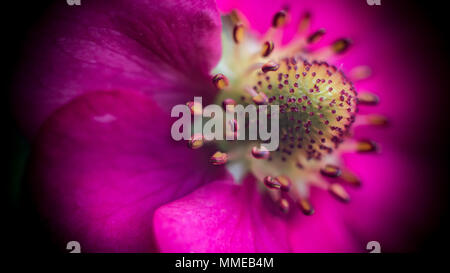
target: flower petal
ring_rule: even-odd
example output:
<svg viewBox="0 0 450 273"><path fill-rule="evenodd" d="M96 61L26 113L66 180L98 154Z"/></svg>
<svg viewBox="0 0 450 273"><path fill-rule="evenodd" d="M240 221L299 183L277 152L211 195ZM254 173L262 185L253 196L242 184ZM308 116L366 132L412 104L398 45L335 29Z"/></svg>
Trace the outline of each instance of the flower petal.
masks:
<svg viewBox="0 0 450 273"><path fill-rule="evenodd" d="M252 182L247 180L243 182L246 187L233 184L229 181L217 181L199 189L186 197L161 207L155 212L154 221L155 234L161 251L166 252L262 252L266 251L279 252L288 251L285 231L286 227L284 219L260 209L262 200Z"/></svg>
<svg viewBox="0 0 450 273"><path fill-rule="evenodd" d="M328 192L321 189L312 188L311 195L311 202L315 208L313 216L304 216L299 213L289 222L290 234L289 238L291 246L293 252L333 253L340 252L354 253L363 251L365 247L365 242L361 242L352 234L351 230L342 217L342 211L345 210L347 205L340 202L333 198Z"/></svg>
<svg viewBox="0 0 450 273"><path fill-rule="evenodd" d="M79 241L84 251L106 252L119 251L130 251L135 252L156 250L153 240L152 229L152 215L154 209L162 204L180 197L199 186L225 174L224 168L220 167L208 168L208 155L214 152L206 148L192 151L187 148L185 143L174 142L170 135L170 118L155 105L147 96L133 92L110 91L112 92L91 92L77 98L55 112L43 125L35 143L29 176L39 203L40 209L58 238L58 242Z"/></svg>
<svg viewBox="0 0 450 273"><path fill-rule="evenodd" d="M15 111L27 133L33 135L45 119L56 109L78 95L97 90L134 90L154 95L158 103L168 110L175 104L184 102L194 94L206 97L214 95L209 90L214 90L210 81L209 73L220 57L220 19L214 1L208 0L176 1L150 1L100 0L98 1L87 1L81 6L75 8L67 5L64 1L57 3L49 12L41 26L33 30L21 70L17 77L13 99L15 106Z"/></svg>
<svg viewBox="0 0 450 273"><path fill-rule="evenodd" d="M437 43L429 25L425 23L416 28L411 28L411 20L401 20L388 14L398 14L403 7L391 4L382 5L376 10L364 2L324 0L320 1L309 0L293 1L248 1L218 0L219 9L226 11L236 8L245 14L253 28L263 34L270 26L271 16L285 5L290 6L291 23L284 28L285 43L296 34L299 16L306 11L312 12L311 31L324 27L328 32L315 48L328 45L338 38L349 37L354 43L348 52L334 58L330 61L348 73L354 68L364 64L371 68L373 75L367 79L355 83L357 90L375 92L380 98L380 104L375 107L359 107L359 114L379 113L387 116L391 124L388 128L376 128L369 126L356 128L354 136L358 139L373 139L381 146L381 155L345 155L345 165L361 178L363 185L361 189L351 191L352 201L346 207L338 211L350 232L359 238L361 246L371 240L379 240L384 251L410 250L418 247L418 243L423 235L436 222L431 219L439 210L436 198L436 183L428 183L436 171L436 163L430 154L436 139L436 129L441 125L436 117L436 100L425 100L424 90L439 90L441 84L434 69L428 69L440 61L439 51L432 52L423 48L432 48ZM404 18L416 15L409 12ZM321 211L316 209L317 215Z"/></svg>
<svg viewBox="0 0 450 273"><path fill-rule="evenodd" d="M395 148L383 146L383 153L377 156L366 156L355 154L349 154L345 156L346 165L351 169L356 170L363 183L361 188L351 192L352 200L345 209L341 210L340 214L349 227L358 238L365 243L374 240L380 242L383 252L393 252L410 251L418 248L417 244L424 236L423 232L428 230L433 223L430 219L431 209L439 206L436 196L429 184L432 174L429 166L421 164L421 160L409 155L403 155L391 151ZM410 240L413 235L416 240Z"/></svg>
<svg viewBox="0 0 450 273"><path fill-rule="evenodd" d="M354 242L340 221L336 221L337 214L332 213L333 209L324 207L332 204L328 202L319 202L321 211L316 217L302 216L294 207L291 214L285 215L279 211L276 205L264 195L257 190L255 180L249 176L240 186L227 181L218 181L207 185L181 199L160 207L154 214L154 226L156 238L161 251L166 252L278 252L357 251Z"/></svg>

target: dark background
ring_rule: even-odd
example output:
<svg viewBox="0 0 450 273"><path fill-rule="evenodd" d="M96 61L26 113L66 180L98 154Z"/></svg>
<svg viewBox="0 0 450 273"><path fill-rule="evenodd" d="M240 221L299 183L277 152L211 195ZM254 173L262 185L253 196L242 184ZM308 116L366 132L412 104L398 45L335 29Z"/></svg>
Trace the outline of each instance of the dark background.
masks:
<svg viewBox="0 0 450 273"><path fill-rule="evenodd" d="M20 133L10 112L9 96L11 79L20 59L20 55L27 32L32 25L36 23L49 5L51 1L4 1L1 8L2 50L4 55L1 62L2 72L2 117L6 119L2 123L2 133L4 150L2 154L5 158L5 169L2 175L2 196L1 200L5 203L2 207L2 227L6 230L2 233L5 241L2 247L11 253L43 252L56 252L60 251L51 240L51 236L36 212L19 167L25 166L30 145ZM442 83L436 91L436 114L434 119L429 121L424 141L423 156L429 158L435 167L435 171L430 174L430 180L423 183L432 183L438 193L435 200L441 204L442 211L435 213L440 216L440 225L431 228L424 235L417 239L416 248L410 251L419 252L434 253L441 252L448 253L449 239L448 208L449 154L448 143L450 139L448 129L450 113L449 86L450 81L448 31L446 25L449 17L448 10L443 1L434 1L382 0L382 8L386 10L386 16L398 17L398 20L407 20L411 27L421 33L426 33L425 37L418 38L418 42L412 46L429 53L437 81ZM17 187L21 183L26 186Z"/></svg>

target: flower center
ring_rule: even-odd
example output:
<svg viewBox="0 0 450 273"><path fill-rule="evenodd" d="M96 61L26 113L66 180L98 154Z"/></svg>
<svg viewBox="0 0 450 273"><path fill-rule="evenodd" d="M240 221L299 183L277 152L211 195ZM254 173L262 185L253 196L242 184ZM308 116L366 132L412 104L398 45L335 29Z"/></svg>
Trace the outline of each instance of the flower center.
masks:
<svg viewBox="0 0 450 273"><path fill-rule="evenodd" d="M281 42L282 27L288 20L288 14L283 10L274 15L271 28L262 39L247 31L248 25L242 15L235 12L222 18L223 28L223 50L222 59L214 71L216 73L212 80L218 91L216 103L224 106L231 105L278 105L280 110L279 117L279 128L280 144L276 151L269 152L257 141L224 141L217 143L221 150L211 157L212 165L228 164L232 172L239 181L239 175L234 169L239 164L245 173L250 172L265 185L268 193L279 205L286 212L294 201L305 215L311 215L314 210L308 198L310 186L316 186L327 190L341 201L349 201L349 196L340 183L330 183L322 177L338 177L353 185L359 185L359 179L349 171L340 169L339 150L354 149L365 152L375 150L376 146L372 141L350 142L339 147L349 134L351 126L357 119L356 115L359 104L375 105L379 100L376 96L367 92L358 98L353 84L340 69L326 62L331 56L345 52L351 43L349 39L339 39L330 46L316 52L309 51L308 46L319 41L326 31L321 29L305 36L309 27L310 13L305 13L299 24L299 36L289 44L282 47ZM191 148L203 145L201 137L196 136L191 142Z"/></svg>
<svg viewBox="0 0 450 273"><path fill-rule="evenodd" d="M314 159L321 160L324 154L331 153L336 146L340 143L354 120L356 111L356 93L352 85L340 71L324 62L309 62L299 57L290 57L277 60L277 70L264 72L264 67L251 78L253 90L263 93L270 105L280 105L280 135L281 139L279 151L276 155L284 161L288 157L296 160L303 159L309 160Z"/></svg>

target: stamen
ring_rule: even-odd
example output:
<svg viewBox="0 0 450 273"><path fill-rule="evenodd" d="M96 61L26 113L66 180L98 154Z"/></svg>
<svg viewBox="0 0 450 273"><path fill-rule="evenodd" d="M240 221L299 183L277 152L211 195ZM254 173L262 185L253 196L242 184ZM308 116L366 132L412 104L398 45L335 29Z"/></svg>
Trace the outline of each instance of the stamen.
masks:
<svg viewBox="0 0 450 273"><path fill-rule="evenodd" d="M230 13L230 17L233 24L241 23L243 20L244 15L239 12L240 11L233 9Z"/></svg>
<svg viewBox="0 0 450 273"><path fill-rule="evenodd" d="M240 23L239 23L237 24L236 24L233 30L233 38L235 42L236 43L238 44L244 39L245 33L244 25Z"/></svg>
<svg viewBox="0 0 450 273"><path fill-rule="evenodd" d="M203 146L204 142L204 139L202 134L194 134L191 138L188 143L188 147L192 149L197 149Z"/></svg>
<svg viewBox="0 0 450 273"><path fill-rule="evenodd" d="M341 179L347 183L352 186L357 187L361 186L361 182L359 178L354 174L348 171L343 171L340 177L340 179Z"/></svg>
<svg viewBox="0 0 450 273"><path fill-rule="evenodd" d="M346 203L350 201L350 197L346 190L339 184L335 183L334 183L329 186L329 192L340 201Z"/></svg>
<svg viewBox="0 0 450 273"><path fill-rule="evenodd" d="M201 104L197 102L190 101L185 104L189 107L191 114L192 115L202 115L202 106Z"/></svg>
<svg viewBox="0 0 450 273"><path fill-rule="evenodd" d="M341 173L341 169L337 166L329 164L328 163L325 167L320 170L321 174L325 176L332 177L338 177Z"/></svg>
<svg viewBox="0 0 450 273"><path fill-rule="evenodd" d="M349 76L352 81L358 81L363 80L371 76L372 72L371 68L370 67L366 65L361 65L363 66L358 66L354 68L350 71Z"/></svg>
<svg viewBox="0 0 450 273"><path fill-rule="evenodd" d="M273 18L272 25L274 28L278 28L283 26L286 24L287 20L287 15L286 11L282 10L275 14Z"/></svg>
<svg viewBox="0 0 450 273"><path fill-rule="evenodd" d="M300 208L303 214L309 216L314 214L314 209L311 203L307 199L301 198L298 202Z"/></svg>
<svg viewBox="0 0 450 273"><path fill-rule="evenodd" d="M385 116L377 114L371 114L366 116L367 123L370 125L379 126L387 126L389 123L389 119Z"/></svg>
<svg viewBox="0 0 450 273"><path fill-rule="evenodd" d="M261 54L263 57L268 57L272 52L274 48L274 43L271 41L266 41L263 45L262 49Z"/></svg>
<svg viewBox="0 0 450 273"><path fill-rule="evenodd" d="M268 159L270 155L270 153L266 147L262 146L260 147L254 146L251 152L254 158L259 159Z"/></svg>
<svg viewBox="0 0 450 273"><path fill-rule="evenodd" d="M227 77L220 73L218 74L216 74L212 79L212 81L215 87L219 90L221 90L225 88L229 85L229 81Z"/></svg>
<svg viewBox="0 0 450 273"><path fill-rule="evenodd" d="M289 191L292 184L291 180L286 176L278 176L274 179L281 185L280 189L283 191L287 192Z"/></svg>
<svg viewBox="0 0 450 273"><path fill-rule="evenodd" d="M217 166L222 165L226 163L228 159L228 155L219 151L218 151L212 155L210 159L210 163L213 165Z"/></svg>
<svg viewBox="0 0 450 273"><path fill-rule="evenodd" d="M348 49L352 42L351 40L346 38L343 38L336 41L332 44L332 48L335 53L337 54L341 54L348 50Z"/></svg>
<svg viewBox="0 0 450 273"><path fill-rule="evenodd" d="M226 99L225 99L222 104L224 109L224 110L228 110L232 112L234 112L234 106L236 105L236 101L230 98Z"/></svg>
<svg viewBox="0 0 450 273"><path fill-rule="evenodd" d="M361 153L370 152L374 152L378 150L377 144L373 141L369 140L361 140L359 141L358 141L356 146L356 150Z"/></svg>
<svg viewBox="0 0 450 273"><path fill-rule="evenodd" d="M338 39L324 47L308 46L320 42L326 31L322 28L310 33L311 16L309 12L304 13L299 21L297 38L286 46L281 45L284 28L289 16L287 10L283 9L274 15L271 27L261 40L261 50L255 50L255 40L245 34L247 26L236 13L231 13L227 28L232 27L232 33L226 36L237 44L232 47L231 58L225 59L219 68L233 76L231 82L222 74L218 74L213 77L213 83L218 90L225 89L229 92L220 92L217 100L228 111L233 111L238 100L245 104L266 104L279 106L279 127L280 139L279 148L271 153L257 142L247 142L245 149L238 151L242 146L232 142L226 146L228 153L217 151L210 159L211 164L219 166L243 156L250 162L248 169L269 189L268 193L284 212L288 212L293 201L305 215L313 215L314 209L308 197L308 187L315 186L327 190L340 201L349 202L350 196L341 184L345 183L352 186L359 186L361 182L357 176L336 165L323 163L334 150L339 148L337 157L344 152L374 152L378 148L374 141L366 140L346 140L352 133L351 127L360 124L386 125L388 121L386 117L379 115L358 115L358 104L367 105L376 105L379 100L377 96L368 92L361 92L358 96L352 81L364 79L372 75L369 66L360 66L353 69L348 77L337 67L326 63L348 50L353 42L346 38ZM196 149L203 145L208 136L194 135L189 142L189 147ZM230 126L234 135L237 130L237 121L233 120L225 124L228 134ZM255 120L246 121L245 127L253 126ZM332 184L323 176L337 178ZM266 176L268 174L284 174L276 177ZM251 147L251 156L247 153Z"/></svg>
<svg viewBox="0 0 450 273"><path fill-rule="evenodd" d="M268 177L265 177L263 183L264 181L265 186L271 189L280 189L281 187L281 185L277 180L270 176L266 176Z"/></svg>
<svg viewBox="0 0 450 273"><path fill-rule="evenodd" d="M270 71L277 71L279 67L279 64L272 61L270 61L268 62L261 67L263 68L261 68L264 73L266 73Z"/></svg>
<svg viewBox="0 0 450 273"><path fill-rule="evenodd" d="M300 20L299 27L298 29L300 33L302 33L309 29L311 21L311 16L310 12L305 12L307 13L304 13Z"/></svg>
<svg viewBox="0 0 450 273"><path fill-rule="evenodd" d="M242 77L248 77L254 72L260 69L261 69L264 64L265 63L259 62L255 62L257 63L253 63L246 68L244 74L243 72ZM260 52L253 54L253 58L257 58L260 57Z"/></svg>
<svg viewBox="0 0 450 273"><path fill-rule="evenodd" d="M282 197L279 201L279 206L282 211L282 212L287 213L289 212L289 201L287 199L283 198Z"/></svg>
<svg viewBox="0 0 450 273"><path fill-rule="evenodd" d="M379 102L379 97L376 95L372 93L368 92L359 92L358 95L358 103L364 105L369 105L373 106L378 104Z"/></svg>
<svg viewBox="0 0 450 273"><path fill-rule="evenodd" d="M265 93L261 92L256 95L252 97L253 102L257 105L260 105L267 104L268 100L268 99Z"/></svg>
<svg viewBox="0 0 450 273"><path fill-rule="evenodd" d="M307 42L310 44L313 44L319 42L321 38L325 35L326 32L325 29L321 28L312 34L307 38Z"/></svg>
<svg viewBox="0 0 450 273"><path fill-rule="evenodd" d="M246 86L244 89L246 93L247 93L251 96L253 97L258 95L258 92L254 89L250 87Z"/></svg>

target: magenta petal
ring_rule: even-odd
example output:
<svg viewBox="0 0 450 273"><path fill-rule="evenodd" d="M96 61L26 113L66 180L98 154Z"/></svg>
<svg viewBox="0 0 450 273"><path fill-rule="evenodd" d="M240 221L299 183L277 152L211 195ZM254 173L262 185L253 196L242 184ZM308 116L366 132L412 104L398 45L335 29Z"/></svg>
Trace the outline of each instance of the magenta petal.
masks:
<svg viewBox="0 0 450 273"><path fill-rule="evenodd" d="M186 197L161 207L155 212L154 221L155 234L161 251L166 252L264 252L268 251L277 252L286 252L288 249L285 230L286 230L285 219L276 216L265 210L261 210L262 201L253 183L245 182L245 187L233 185L231 181L217 181L199 189Z"/></svg>
<svg viewBox="0 0 450 273"><path fill-rule="evenodd" d="M219 60L221 52L220 32L221 28L220 18L214 1L205 0L179 1L153 1L98 0L85 2L82 6L74 8L60 0L50 11L42 25L33 31L21 71L17 76L15 91L13 95L15 111L27 133L34 134L45 119L56 109L78 95L97 90L134 90L153 95L164 109L170 109L174 105L192 98L193 94L202 95L206 98L214 93L207 92L211 86L209 73Z"/></svg>
<svg viewBox="0 0 450 273"><path fill-rule="evenodd" d="M341 203L332 197L328 192L321 189L312 188L311 195L311 201L315 208L315 213L311 216L304 216L300 213L290 221L289 239L292 252L334 253L339 252L359 252L363 251L365 247L365 243L358 240L359 238L355 237L352 232L351 227L346 224L342 216L342 210L346 209L347 204Z"/></svg>
<svg viewBox="0 0 450 273"><path fill-rule="evenodd" d="M365 248L367 241L376 240L381 243L382 251L402 251L416 249L423 233L430 225L430 218L440 209L432 191L435 186L428 182L433 176L434 163L428 155L433 135L429 133L436 130L437 121L435 115L436 101L423 99L423 90L439 88L435 72L428 68L441 59L417 45L417 36L429 46L435 40L426 23L423 28L411 28L411 22L387 15L392 11L392 5L382 5L376 10L363 1L299 0L291 1L248 1L218 0L218 7L225 12L237 8L247 16L253 29L263 34L270 26L270 17L285 4L290 5L291 23L285 27L285 41L294 36L299 17L305 11L310 11L312 15L312 31L323 27L328 31L318 46L326 45L341 37L348 37L354 42L349 51L333 61L337 66L341 65L346 72L360 65L368 65L373 71L372 77L354 84L357 90L375 92L380 98L380 104L375 107L360 107L360 114L380 113L387 116L392 124L387 128L357 127L354 135L358 139L371 139L377 142L381 148L380 155L371 155L349 154L344 157L345 165L362 179L363 186L359 189L349 189L352 200L347 206L336 212L331 212L341 216L342 220L355 237L359 239L359 247ZM309 243L299 240L297 243L307 247ZM322 212L317 208L315 218ZM320 243L320 237L315 246ZM324 238L328 235L324 232Z"/></svg>
<svg viewBox="0 0 450 273"><path fill-rule="evenodd" d="M294 209L292 215L285 215L278 211L277 206L257 189L254 179L250 178L245 180L243 185L235 185L228 181L220 181L208 184L189 195L181 199L163 206L155 212L154 221L155 234L161 251L166 252L276 252L357 251L358 249L350 235L339 220L339 215L333 213L333 209L328 206L336 206L336 202L319 202L321 212L315 217L309 217L301 215Z"/></svg>
<svg viewBox="0 0 450 273"><path fill-rule="evenodd" d="M403 155L393 152L393 147L383 146L383 153L377 156L366 156L355 154L350 154L345 156L346 165L357 171L363 182L362 188L351 191L352 201L340 212L345 221L363 243L374 240L379 241L384 252L409 251L417 248L416 242L410 239L412 233L418 237L423 235L420 233L427 229L430 222L429 214L434 212L430 209L439 205L434 203L432 188L427 184L432 170L419 159L409 155Z"/></svg>
<svg viewBox="0 0 450 273"><path fill-rule="evenodd" d="M224 174L224 168L217 167L208 168L208 156L212 151L205 149L191 151L186 147L186 143L173 141L170 135L170 119L147 96L132 92L93 92L79 97L58 110L44 123L37 137L31 163L30 178L40 205L40 209L62 244L72 240L79 241L84 251L152 251L156 249L153 242L152 227L152 217L155 207L180 197L201 185Z"/></svg>

